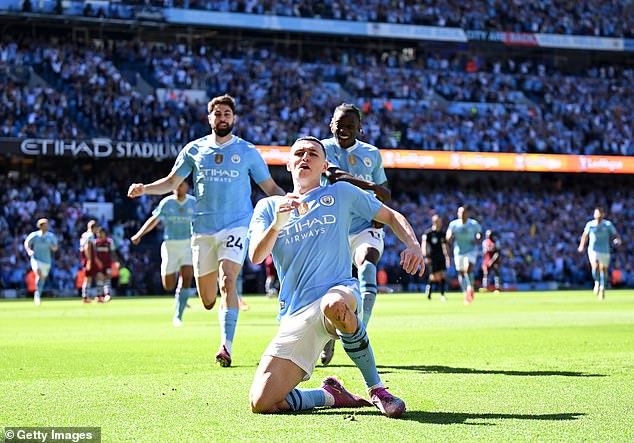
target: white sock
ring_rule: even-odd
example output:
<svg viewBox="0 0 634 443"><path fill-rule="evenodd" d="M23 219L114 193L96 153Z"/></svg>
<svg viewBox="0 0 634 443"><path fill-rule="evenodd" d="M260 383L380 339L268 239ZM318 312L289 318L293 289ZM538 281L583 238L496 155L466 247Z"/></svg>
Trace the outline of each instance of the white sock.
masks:
<svg viewBox="0 0 634 443"><path fill-rule="evenodd" d="M325 406L334 406L335 402L334 396L326 390L324 389L322 389L324 393L325 399Z"/></svg>

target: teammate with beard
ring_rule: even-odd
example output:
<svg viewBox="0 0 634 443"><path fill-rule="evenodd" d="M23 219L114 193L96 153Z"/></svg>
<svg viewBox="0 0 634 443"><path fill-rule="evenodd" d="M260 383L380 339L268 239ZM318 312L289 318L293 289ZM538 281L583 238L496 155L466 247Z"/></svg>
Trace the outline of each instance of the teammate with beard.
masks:
<svg viewBox="0 0 634 443"><path fill-rule="evenodd" d="M162 195L172 191L192 173L196 200L192 221L192 249L195 279L198 293L205 308L211 310L215 304L218 286L222 295L218 314L221 333L221 344L215 359L217 364L223 367L231 366L232 345L239 311L239 304L236 288L236 281L246 254L246 236L253 209L250 198L251 192L251 177L267 195L284 195L283 191L271 177L267 166L254 145L232 134L236 116L236 101L229 94L213 98L208 104L208 120L212 130L211 134L188 143L180 152L171 171L167 176L149 184L134 183L129 187L128 196L133 198L146 194Z"/></svg>

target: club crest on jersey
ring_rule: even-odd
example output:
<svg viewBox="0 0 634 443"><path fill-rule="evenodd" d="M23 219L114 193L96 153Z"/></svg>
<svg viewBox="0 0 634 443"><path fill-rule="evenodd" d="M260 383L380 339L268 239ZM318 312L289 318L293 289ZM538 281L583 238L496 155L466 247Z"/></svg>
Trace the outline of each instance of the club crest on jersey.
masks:
<svg viewBox="0 0 634 443"><path fill-rule="evenodd" d="M236 164L240 163L241 159L241 158L238 154L234 154L231 158L231 161L235 164Z"/></svg>
<svg viewBox="0 0 634 443"><path fill-rule="evenodd" d="M351 166L355 166L357 162L357 161L356 157L354 155L350 154L348 157L348 162Z"/></svg>
<svg viewBox="0 0 634 443"><path fill-rule="evenodd" d="M372 160L370 158L366 157L363 160L364 165L369 168L370 167L372 166Z"/></svg>
<svg viewBox="0 0 634 443"><path fill-rule="evenodd" d="M331 195L325 195L319 198L321 199L319 200L322 205L329 207L333 205L335 201L334 197Z"/></svg>
<svg viewBox="0 0 634 443"><path fill-rule="evenodd" d="M303 202L297 207L297 211L300 216L302 216L308 213L309 209L309 206L307 202Z"/></svg>
<svg viewBox="0 0 634 443"><path fill-rule="evenodd" d="M214 160L216 164L220 164L222 163L224 159L224 155L222 154L215 154L214 159Z"/></svg>
<svg viewBox="0 0 634 443"><path fill-rule="evenodd" d="M184 211L184 207L183 209L182 207L178 209L179 214L180 213L183 213Z"/></svg>

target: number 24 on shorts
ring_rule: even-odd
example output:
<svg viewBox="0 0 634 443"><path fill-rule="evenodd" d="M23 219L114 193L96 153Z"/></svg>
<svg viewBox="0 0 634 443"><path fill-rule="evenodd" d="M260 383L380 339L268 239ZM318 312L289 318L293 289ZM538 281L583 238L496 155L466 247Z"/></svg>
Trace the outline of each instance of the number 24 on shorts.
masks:
<svg viewBox="0 0 634 443"><path fill-rule="evenodd" d="M229 248L237 247L241 250L243 249L243 245L241 242L241 237L234 237L233 235L229 235L227 238L226 247Z"/></svg>

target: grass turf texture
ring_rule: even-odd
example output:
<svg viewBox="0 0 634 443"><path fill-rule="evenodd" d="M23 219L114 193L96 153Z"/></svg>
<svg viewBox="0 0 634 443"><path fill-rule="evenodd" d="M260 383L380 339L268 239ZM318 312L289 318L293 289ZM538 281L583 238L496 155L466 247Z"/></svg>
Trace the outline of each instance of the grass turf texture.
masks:
<svg viewBox="0 0 634 443"><path fill-rule="evenodd" d="M253 415L248 408L248 391L260 356L277 329L275 301L261 297L246 297L252 310L240 314L234 349L234 366L228 369L214 366L212 360L220 341L216 312L204 312L198 301L192 298L181 328L171 327L172 298L115 299L108 305L82 305L79 300L44 300L39 308L26 301L0 301L0 426L101 426L103 441L147 442L274 441L634 441L634 291L609 291L605 302L599 302L590 290L581 292L477 294L473 305L464 306L457 293L449 293L449 302L430 301L420 294L380 294L368 331L382 378L392 391L406 401L408 412L400 421L384 417L375 409L324 409L281 415ZM316 387L326 375L337 374L351 391L362 394L364 382L338 343L332 364L326 368L318 366L311 380L299 387Z"/></svg>

